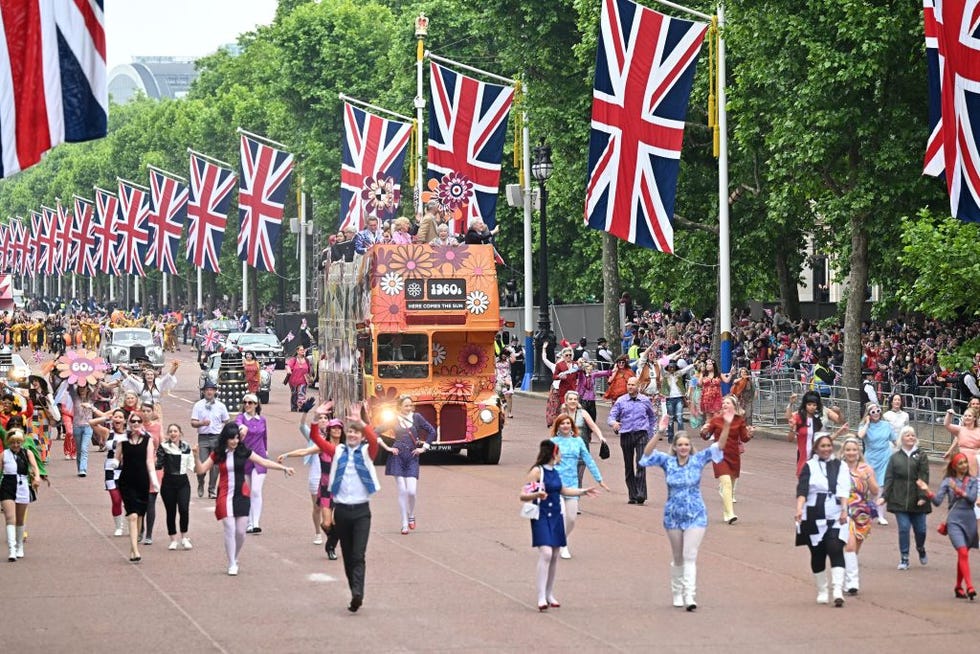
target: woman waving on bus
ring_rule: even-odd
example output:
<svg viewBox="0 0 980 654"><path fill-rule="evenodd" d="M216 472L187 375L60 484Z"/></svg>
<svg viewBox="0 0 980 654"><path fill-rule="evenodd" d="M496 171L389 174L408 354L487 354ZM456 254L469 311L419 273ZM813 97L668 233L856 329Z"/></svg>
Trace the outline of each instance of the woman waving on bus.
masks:
<svg viewBox="0 0 980 654"><path fill-rule="evenodd" d="M401 518L401 534L406 535L415 528L415 510L419 472L419 456L430 448L431 444L436 438L436 430L424 417L414 411L414 402L409 395L400 395L396 402L397 412L392 425L381 426L384 433L393 439L386 465L386 475L395 477L397 486Z"/></svg>

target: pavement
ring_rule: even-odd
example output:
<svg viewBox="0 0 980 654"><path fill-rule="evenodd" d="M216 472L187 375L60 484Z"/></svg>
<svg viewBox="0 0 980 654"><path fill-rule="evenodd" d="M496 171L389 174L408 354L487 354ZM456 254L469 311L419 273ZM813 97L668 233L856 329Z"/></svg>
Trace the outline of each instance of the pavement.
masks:
<svg viewBox="0 0 980 654"><path fill-rule="evenodd" d="M266 480L263 534L247 537L238 577L226 575L221 530L213 515L213 500L192 498L191 551L168 551L162 501L159 505L153 545L143 546L140 565L128 563L128 538L116 538L100 471L104 456L93 451L89 477L80 479L55 442L50 463L52 485L29 510L26 558L13 563L0 560L0 586L8 609L0 613L0 640L3 652L278 652L526 652L530 651L621 652L811 652L824 646L866 652L916 652L967 648L980 637L980 603L953 599L955 555L947 539L934 532L940 516L931 516L928 540L929 564L899 573L895 524L875 527L862 552L861 592L839 609L816 605L807 549L794 547L794 445L778 439L757 439L748 444L738 488L738 522L730 526L719 522L720 502L710 470L703 475L702 488L711 521L698 558L698 611L691 613L670 606L667 540L662 525L663 477L659 469L648 472L649 500L644 506L627 505L620 448L611 436L612 458L599 464L612 491L586 500L570 543L573 559L559 561L556 591L562 607L538 613L534 577L537 558L526 522L518 517L520 487L545 431L543 398L517 395L515 419L508 421L500 465L473 465L460 456L426 454L421 474L416 530L402 537L394 481L382 476L383 489L372 502L373 522L368 552L366 602L356 615L345 610L349 597L341 561L328 561L321 546L312 545L311 505L304 468L291 478L272 471ZM265 406L273 455L302 445L284 386L274 382L271 403ZM193 444L188 412L196 396L197 368L185 347L176 390L164 400L164 422L179 422ZM933 467L934 484L942 473Z"/></svg>

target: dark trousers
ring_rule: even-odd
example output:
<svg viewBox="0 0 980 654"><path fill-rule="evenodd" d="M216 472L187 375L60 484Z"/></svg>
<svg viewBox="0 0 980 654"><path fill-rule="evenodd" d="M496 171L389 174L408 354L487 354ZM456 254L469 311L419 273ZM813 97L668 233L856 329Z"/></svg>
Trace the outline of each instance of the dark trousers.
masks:
<svg viewBox="0 0 980 654"><path fill-rule="evenodd" d="M332 531L338 538L342 553L345 572L352 596L364 598L365 567L365 556L371 524L371 515L369 503L350 505L334 503L334 523Z"/></svg>
<svg viewBox="0 0 980 654"><path fill-rule="evenodd" d="M171 475L165 475L161 485L161 495L166 511L166 519L168 534L172 536L178 533L176 526L176 518L179 510L180 516L180 533L184 534L188 533L189 515L189 508L191 489L189 481L186 475L175 476Z"/></svg>
<svg viewBox="0 0 980 654"><path fill-rule="evenodd" d="M620 443L623 453L625 472L625 478L629 499L637 501L645 501L647 496L646 477L646 469L638 466L638 461L643 455L643 451L648 441L648 435L646 431L620 432Z"/></svg>
<svg viewBox="0 0 980 654"><path fill-rule="evenodd" d="M832 568L845 566L844 557L844 543L838 538L838 529L828 529L825 533L824 537L816 546L808 542L811 558L811 571L815 573L825 572L827 559L829 558Z"/></svg>

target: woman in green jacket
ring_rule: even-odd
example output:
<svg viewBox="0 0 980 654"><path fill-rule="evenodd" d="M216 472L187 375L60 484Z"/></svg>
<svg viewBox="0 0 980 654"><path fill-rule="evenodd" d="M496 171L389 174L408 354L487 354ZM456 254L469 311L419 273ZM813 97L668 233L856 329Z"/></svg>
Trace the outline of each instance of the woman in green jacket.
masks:
<svg viewBox="0 0 980 654"><path fill-rule="evenodd" d="M899 570L907 570L909 566L909 528L913 529L920 565L926 565L928 561L925 548L926 530L926 517L932 506L928 499L927 493L918 488L916 481L920 480L928 484L929 478L929 463L927 454L917 448L917 438L913 427L905 426L900 433L900 448L891 457L885 477L883 495L878 501L879 505L886 504L887 510L895 514L898 524L900 556Z"/></svg>

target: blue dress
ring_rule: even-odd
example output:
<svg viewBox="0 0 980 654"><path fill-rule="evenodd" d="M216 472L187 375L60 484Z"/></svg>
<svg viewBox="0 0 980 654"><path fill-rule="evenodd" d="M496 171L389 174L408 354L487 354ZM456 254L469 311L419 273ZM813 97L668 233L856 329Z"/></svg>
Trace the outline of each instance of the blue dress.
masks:
<svg viewBox="0 0 980 654"><path fill-rule="evenodd" d="M932 499L934 505L938 506L946 499L950 508L946 520L949 540L955 549L960 547L975 548L979 546L977 523L973 508L977 500L978 486L977 478L968 476L963 483L949 477L944 478L940 487ZM961 491L965 493L965 497L957 497L952 486L958 486Z"/></svg>
<svg viewBox="0 0 980 654"><path fill-rule="evenodd" d="M578 473L579 463L583 461L598 484L602 480L602 476L584 441L579 437L574 435L568 436L556 436L551 439L558 447L561 454L561 460L556 468L564 486L571 489L579 488Z"/></svg>
<svg viewBox="0 0 980 654"><path fill-rule="evenodd" d="M555 547L562 547L567 545L560 494L562 483L558 472L552 466L543 466L543 479L547 497L539 502L540 508L539 519L531 520L532 540L532 547L548 546Z"/></svg>
<svg viewBox="0 0 980 654"><path fill-rule="evenodd" d="M891 444L897 440L897 436L889 423L883 419L875 422L869 422L864 438L865 460L873 469L877 480L884 480L890 458L892 454Z"/></svg>
<svg viewBox="0 0 980 654"><path fill-rule="evenodd" d="M660 466L665 472L665 479L668 489L668 497L664 506L663 525L665 529L684 529L707 526L707 513L700 489L700 485L703 467L710 462L719 463L723 460L724 454L715 443L711 446L690 456L686 465L679 465L676 456L659 451L655 451L641 458L638 465L645 467Z"/></svg>
<svg viewBox="0 0 980 654"><path fill-rule="evenodd" d="M436 430L420 413L413 413L412 427L404 427L399 420L393 430L393 441L392 446L399 449L398 455L389 455L386 464L386 476L419 477L419 457L412 453L423 441L431 444L436 439Z"/></svg>

